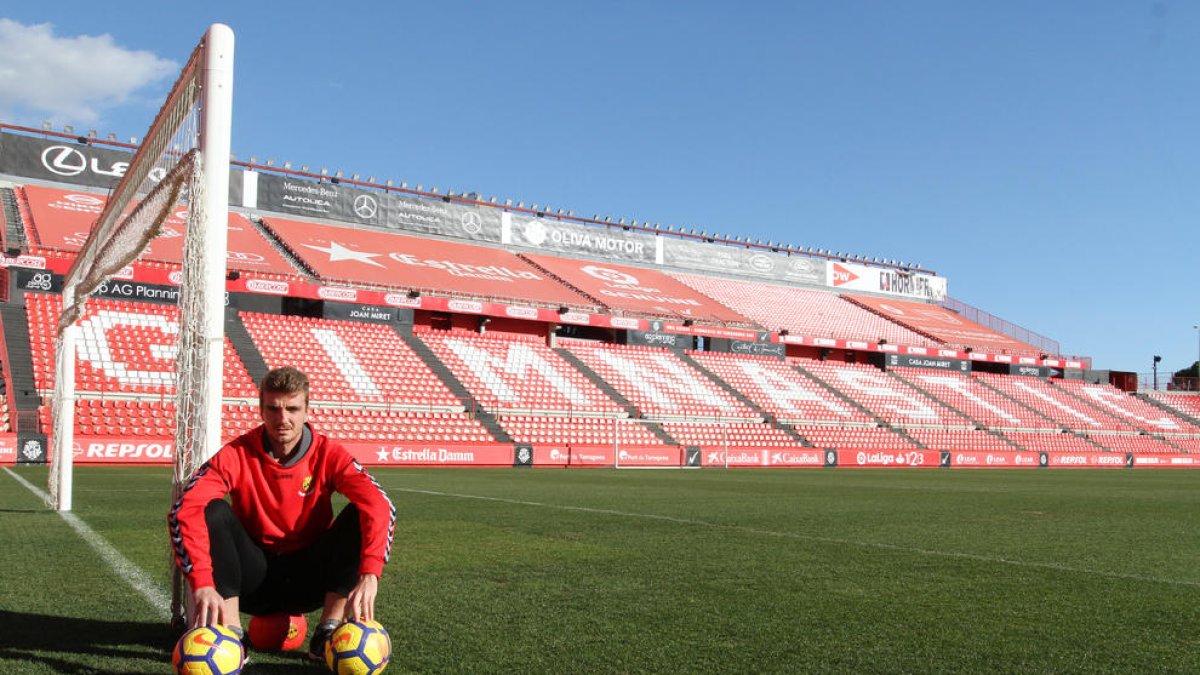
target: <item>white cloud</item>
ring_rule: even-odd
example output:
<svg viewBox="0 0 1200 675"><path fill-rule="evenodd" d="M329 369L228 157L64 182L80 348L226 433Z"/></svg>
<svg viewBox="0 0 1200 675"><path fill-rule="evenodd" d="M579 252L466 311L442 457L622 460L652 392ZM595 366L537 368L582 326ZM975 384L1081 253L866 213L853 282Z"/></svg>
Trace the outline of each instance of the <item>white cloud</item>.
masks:
<svg viewBox="0 0 1200 675"><path fill-rule="evenodd" d="M24 117L85 124L98 122L102 111L129 102L134 93L146 85L158 82L178 72L181 66L146 51L129 50L115 44L111 35L66 37L56 36L50 24L26 25L7 19L0 19L0 115L10 118Z"/></svg>

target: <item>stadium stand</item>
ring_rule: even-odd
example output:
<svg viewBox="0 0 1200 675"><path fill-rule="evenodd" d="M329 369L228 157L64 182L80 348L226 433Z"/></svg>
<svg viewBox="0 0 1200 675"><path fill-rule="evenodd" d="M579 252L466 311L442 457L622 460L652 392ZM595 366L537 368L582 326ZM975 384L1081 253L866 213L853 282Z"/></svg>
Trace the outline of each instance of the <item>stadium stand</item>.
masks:
<svg viewBox="0 0 1200 675"><path fill-rule="evenodd" d="M243 312L239 315L269 368L292 364L309 374L313 400L317 401L383 405L398 407L453 411L463 411L464 405L408 346L391 325Z"/></svg>
<svg viewBox="0 0 1200 675"><path fill-rule="evenodd" d="M1192 421L1200 420L1200 395L1193 393L1174 393L1154 391L1144 393L1145 398L1174 413Z"/></svg>
<svg viewBox="0 0 1200 675"><path fill-rule="evenodd" d="M1137 431L1135 427L1101 410L1095 408L1038 378L1009 376L986 373L974 373L973 377L979 382L1031 408L1066 429L1089 431Z"/></svg>
<svg viewBox="0 0 1200 675"><path fill-rule="evenodd" d="M879 315L939 342L959 350L968 350L992 353L1035 356L1039 355L1038 349L966 319L951 311L940 306L889 298L855 295L845 295L845 299Z"/></svg>
<svg viewBox="0 0 1200 675"><path fill-rule="evenodd" d="M967 428L974 426L971 421L897 378L892 377L875 367L865 364L825 362L809 359L796 359L788 358L789 362L839 391L887 423L906 427L913 426L933 426Z"/></svg>
<svg viewBox="0 0 1200 675"><path fill-rule="evenodd" d="M1110 385L1093 384L1078 380L1047 380L1051 385L1068 393L1096 408L1104 410L1118 418L1126 420L1138 430L1153 433L1200 433L1200 427L1192 424L1151 405L1143 400L1125 393Z"/></svg>
<svg viewBox="0 0 1200 675"><path fill-rule="evenodd" d="M745 281L673 272L671 276L692 288L728 306L736 308L739 313L769 330L786 330L796 335L852 340L886 341L890 343L933 347L938 345L935 341L845 300L839 294L827 291L809 290L751 281Z"/></svg>
<svg viewBox="0 0 1200 675"><path fill-rule="evenodd" d="M70 191L37 186L27 186L22 190L27 208L27 233L33 252L74 252L81 248L91 226L107 201L104 196L81 191ZM227 268L240 271L281 275L296 275L297 271L245 217L236 213L229 213ZM183 234L184 220L177 214L165 220L161 235L153 240L142 257L142 261L154 261L179 265L183 260Z"/></svg>
<svg viewBox="0 0 1200 675"><path fill-rule="evenodd" d="M1022 449L1030 451L1059 452L1096 452L1103 449L1082 437L1072 433L1037 431L1005 431L1001 433Z"/></svg>
<svg viewBox="0 0 1200 675"><path fill-rule="evenodd" d="M703 448L779 448L798 447L803 445L781 430L766 423L733 422L729 423L704 423L663 421L662 428L682 446L699 446Z"/></svg>
<svg viewBox="0 0 1200 675"><path fill-rule="evenodd" d="M907 430L910 436L929 449L947 451L959 451L968 450L994 452L1013 451L1016 447L999 436L982 430L925 428L911 428Z"/></svg>
<svg viewBox="0 0 1200 675"><path fill-rule="evenodd" d="M1200 453L1200 436L1166 436L1165 439L1170 445L1182 451L1189 453Z"/></svg>
<svg viewBox="0 0 1200 675"><path fill-rule="evenodd" d="M814 446L822 448L895 450L907 450L917 448L916 444L887 427L844 427L813 425L796 425L796 430Z"/></svg>
<svg viewBox="0 0 1200 675"><path fill-rule="evenodd" d="M737 420L758 422L763 420L761 415L744 404L670 351L659 348L617 345L579 340L562 340L561 344L626 398L647 418L664 419L697 418Z"/></svg>
<svg viewBox="0 0 1200 675"><path fill-rule="evenodd" d="M1135 453L1174 453L1178 450L1164 440L1148 435L1135 435L1115 433L1091 433L1086 436L1091 441L1108 450Z"/></svg>
<svg viewBox="0 0 1200 675"><path fill-rule="evenodd" d="M631 445L652 447L665 445L663 441L639 421L618 419L614 417L580 417L519 415L505 414L498 417L499 424L518 442L536 445L597 446Z"/></svg>
<svg viewBox="0 0 1200 675"><path fill-rule="evenodd" d="M495 412L522 412L530 414L563 413L578 415L626 416L626 412L568 362L546 345L544 338L509 335L498 337L456 329L451 331L418 330L414 331L467 388L482 406Z"/></svg>
<svg viewBox="0 0 1200 675"><path fill-rule="evenodd" d="M495 440L476 420L460 413L372 409L336 408L314 405L310 412L310 420L316 428L347 442L469 444L489 443ZM140 438L168 438L174 436L175 408L173 401L138 399L82 399L76 402L75 433L80 436L102 436L133 440ZM261 423L257 404L227 403L222 406L222 439L228 440L250 430ZM39 410L43 428L50 428L50 406L44 406Z"/></svg>
<svg viewBox="0 0 1200 675"><path fill-rule="evenodd" d="M97 298L91 301L79 323L80 341L77 348L76 387L78 391L105 394L168 396L174 392L175 374L175 337L179 329L179 315L176 305L134 302ZM55 347L54 338L61 309L61 298L56 295L31 293L25 295L30 327L30 338L36 388L44 392L53 391ZM225 362L224 397L257 397L257 389L227 338L224 349Z"/></svg>
<svg viewBox="0 0 1200 675"><path fill-rule="evenodd" d="M837 396L833 392L800 373L784 362L774 358L707 352L690 351L686 352L701 365L735 388L755 404L781 421L791 423L803 423L807 422L875 424L876 420L870 415Z"/></svg>
<svg viewBox="0 0 1200 675"><path fill-rule="evenodd" d="M1018 403L998 392L983 385L964 374L953 371L919 369L914 368L890 368L889 372L951 408L959 411L978 424L989 428L1044 429L1058 430L1058 426L1051 420Z"/></svg>
<svg viewBox="0 0 1200 675"><path fill-rule="evenodd" d="M490 300L504 300L550 307L568 306L591 311L596 309L594 303L553 280L513 253L497 248L376 231L268 217L262 219L263 225L316 276L326 281L356 286L411 290L439 295L461 296Z"/></svg>
<svg viewBox="0 0 1200 675"><path fill-rule="evenodd" d="M352 444L529 445L542 448L699 446L708 449L772 449L810 446L843 450L1025 451L1142 454L1200 453L1200 396L1150 392L1137 398L1107 384L996 374L1047 358L1036 347L965 319L938 304L518 251L541 244L480 244L266 214L257 219L229 213L229 269L252 277L299 281L306 315L319 313L319 283L401 292L371 299L407 308L403 325L296 316L281 302L278 310L244 311L228 316L237 342L226 340L223 433L227 439L260 423L254 373L266 367L296 364L311 378L313 424ZM85 438L168 439L174 430L174 336L180 319L171 297L159 303L93 298L80 324L75 431ZM60 275L73 258L107 197L95 188L18 185L4 188L0 243L11 256L14 241ZM53 390L54 334L61 300L51 293L22 291L8 309L28 319L35 406ZM153 270L154 283L177 283L183 220L177 210L133 270ZM489 323L473 315L481 310L415 301L426 294L612 316L563 319L557 329L544 313L517 312ZM680 322L696 349L683 351L620 344L623 330L647 329L634 318ZM1013 357L988 358L972 373L883 366L885 352L931 356L941 348L974 354L955 358L972 362L981 354ZM753 340L761 329L847 343L794 342L784 346L789 357L756 356L708 350L734 348L719 341ZM18 395L20 409L48 429L49 406L33 407ZM0 433L13 431L8 395L0 395Z"/></svg>
<svg viewBox="0 0 1200 675"><path fill-rule="evenodd" d="M609 263L595 263L543 255L521 254L521 257L616 314L657 318L675 318L679 320L693 320L732 325L748 326L753 324L746 317L685 285L664 272Z"/></svg>

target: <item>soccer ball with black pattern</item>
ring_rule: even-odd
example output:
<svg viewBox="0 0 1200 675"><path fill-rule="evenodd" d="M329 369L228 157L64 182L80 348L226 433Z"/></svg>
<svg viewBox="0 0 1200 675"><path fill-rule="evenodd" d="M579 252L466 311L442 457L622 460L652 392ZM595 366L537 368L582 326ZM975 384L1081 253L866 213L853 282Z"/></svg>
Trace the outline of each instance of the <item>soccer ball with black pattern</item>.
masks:
<svg viewBox="0 0 1200 675"><path fill-rule="evenodd" d="M326 644L325 651L325 661L330 670L338 675L377 675L383 672L390 658L391 646L390 636L379 622L365 620L344 623L335 630Z"/></svg>
<svg viewBox="0 0 1200 675"><path fill-rule="evenodd" d="M236 675L241 672L245 654L244 646L233 631L226 627L218 625L201 627L189 630L180 637L175 646L172 657L174 672L178 675Z"/></svg>

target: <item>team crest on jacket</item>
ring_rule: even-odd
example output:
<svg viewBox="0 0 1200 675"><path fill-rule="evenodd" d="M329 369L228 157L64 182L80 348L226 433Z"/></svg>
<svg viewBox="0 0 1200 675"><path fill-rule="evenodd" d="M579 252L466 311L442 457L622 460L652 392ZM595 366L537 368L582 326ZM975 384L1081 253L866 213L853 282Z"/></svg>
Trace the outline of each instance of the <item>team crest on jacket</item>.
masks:
<svg viewBox="0 0 1200 675"><path fill-rule="evenodd" d="M311 491L313 477L310 475L303 479L301 484L301 488L298 494L303 497L308 495Z"/></svg>

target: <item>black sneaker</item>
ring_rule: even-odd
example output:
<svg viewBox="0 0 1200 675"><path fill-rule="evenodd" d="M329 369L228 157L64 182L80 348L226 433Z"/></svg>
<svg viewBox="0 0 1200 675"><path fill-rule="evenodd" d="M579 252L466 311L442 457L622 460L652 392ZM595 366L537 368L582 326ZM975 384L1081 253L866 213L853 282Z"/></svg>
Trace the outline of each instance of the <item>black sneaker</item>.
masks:
<svg viewBox="0 0 1200 675"><path fill-rule="evenodd" d="M333 632L335 631L339 624L336 620L328 620L318 624L314 630L310 643L308 653L309 660L316 662L325 663L325 648Z"/></svg>

